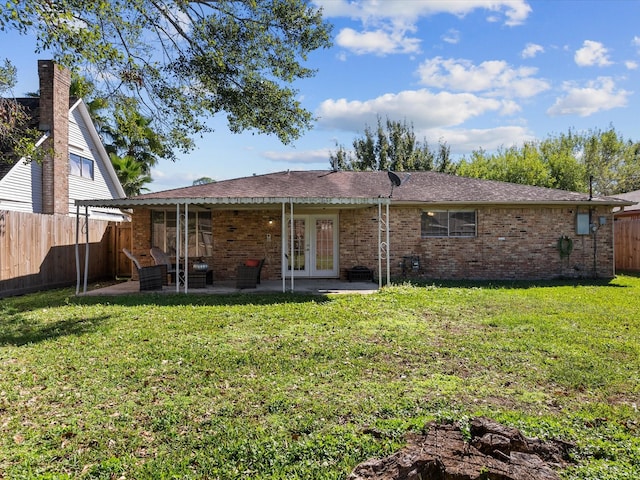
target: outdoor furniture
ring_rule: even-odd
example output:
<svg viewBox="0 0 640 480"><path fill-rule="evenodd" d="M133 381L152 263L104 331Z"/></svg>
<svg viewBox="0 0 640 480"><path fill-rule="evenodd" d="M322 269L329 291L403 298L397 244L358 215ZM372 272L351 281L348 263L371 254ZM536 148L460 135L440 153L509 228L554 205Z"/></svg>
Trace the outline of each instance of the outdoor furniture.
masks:
<svg viewBox="0 0 640 480"><path fill-rule="evenodd" d="M160 265L148 266L143 267L135 256L127 249L123 247L123 251L128 258L132 261L136 268L138 274L141 291L150 290L161 290L163 285L163 277L164 267Z"/></svg>
<svg viewBox="0 0 640 480"><path fill-rule="evenodd" d="M165 268L165 274L163 277L163 285L168 285L168 274L171 278L171 283L176 283L176 268L167 254L161 249L157 247L153 247L150 249L150 253L154 260L156 264Z"/></svg>
<svg viewBox="0 0 640 480"><path fill-rule="evenodd" d="M242 289L247 288L256 288L260 281L260 275L265 259L259 260L247 260L244 264L238 265L236 273L236 288Z"/></svg>
<svg viewBox="0 0 640 480"><path fill-rule="evenodd" d="M346 270L348 282L357 281L373 281L373 270L372 270L365 266L355 266Z"/></svg>

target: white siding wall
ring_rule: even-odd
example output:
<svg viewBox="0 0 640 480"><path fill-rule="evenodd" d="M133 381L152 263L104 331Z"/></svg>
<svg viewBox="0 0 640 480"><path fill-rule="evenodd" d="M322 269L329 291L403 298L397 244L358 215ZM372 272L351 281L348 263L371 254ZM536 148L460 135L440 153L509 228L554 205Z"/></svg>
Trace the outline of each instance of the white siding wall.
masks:
<svg viewBox="0 0 640 480"><path fill-rule="evenodd" d="M69 174L69 213L74 216L76 212L75 200L110 198L119 198L118 191L109 174L89 131L93 126L87 126L77 107L70 112L69 131L69 152L76 154L94 161L94 179L89 179ZM7 210L37 213L42 213L42 169L39 163L34 162L26 163L20 160L0 181L0 210ZM106 208L92 208L88 211L91 217L110 220L122 220L127 218L119 210Z"/></svg>
<svg viewBox="0 0 640 480"><path fill-rule="evenodd" d="M69 205L70 213L75 215L76 211L74 200L109 198L117 198L118 194L108 173L82 117L76 108L71 113L69 127L69 152L94 161L94 178L90 179L74 175L69 175ZM115 209L108 209L90 208L90 217L118 220L122 218L122 213Z"/></svg>
<svg viewBox="0 0 640 480"><path fill-rule="evenodd" d="M42 167L36 162L30 162L26 164L24 160L20 160L0 181L0 209L33 213L42 213Z"/></svg>

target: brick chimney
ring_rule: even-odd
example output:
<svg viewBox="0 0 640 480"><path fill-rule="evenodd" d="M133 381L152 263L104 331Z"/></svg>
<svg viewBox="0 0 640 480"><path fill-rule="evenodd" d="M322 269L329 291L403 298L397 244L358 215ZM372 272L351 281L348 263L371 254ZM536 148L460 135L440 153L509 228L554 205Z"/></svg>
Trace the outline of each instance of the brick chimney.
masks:
<svg viewBox="0 0 640 480"><path fill-rule="evenodd" d="M42 213L49 214L69 214L69 185L68 181L69 169L69 152L68 143L69 121L69 102L70 72L48 60L38 60L38 69L40 94L39 107L40 131L49 132L50 136L42 147L52 152L45 156L42 166Z"/></svg>

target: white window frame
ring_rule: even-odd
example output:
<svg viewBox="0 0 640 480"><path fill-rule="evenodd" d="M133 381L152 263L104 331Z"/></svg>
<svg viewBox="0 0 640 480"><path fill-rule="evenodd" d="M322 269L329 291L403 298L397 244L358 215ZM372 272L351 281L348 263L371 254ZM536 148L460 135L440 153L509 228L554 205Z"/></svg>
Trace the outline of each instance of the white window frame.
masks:
<svg viewBox="0 0 640 480"><path fill-rule="evenodd" d="M473 209L460 209L456 210L434 209L430 209L428 210L423 210L421 214L421 238L473 238L477 237L477 210ZM452 225L452 219L455 219L455 215L462 213L473 213L473 223L468 222L463 226L472 227L473 230L467 234L460 229L456 230ZM440 216L443 221L445 216L446 214L446 225L442 222L440 223L442 234L432 233L425 232L425 224L424 216L433 217ZM452 232L452 227L455 230Z"/></svg>
<svg viewBox="0 0 640 480"><path fill-rule="evenodd" d="M94 180L95 163L94 160L82 156L75 153L69 153L69 158L70 174L91 180ZM77 168L74 167L77 165Z"/></svg>

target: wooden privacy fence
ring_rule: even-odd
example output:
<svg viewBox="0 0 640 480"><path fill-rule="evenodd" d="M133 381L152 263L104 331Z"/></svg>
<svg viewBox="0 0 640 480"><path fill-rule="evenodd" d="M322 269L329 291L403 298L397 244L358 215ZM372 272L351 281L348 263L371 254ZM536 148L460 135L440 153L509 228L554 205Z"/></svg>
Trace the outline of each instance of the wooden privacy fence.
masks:
<svg viewBox="0 0 640 480"><path fill-rule="evenodd" d="M632 219L620 219L615 221L615 267L617 271L640 271L640 218L634 218Z"/></svg>
<svg viewBox="0 0 640 480"><path fill-rule="evenodd" d="M65 286L76 285L76 218L59 215L48 215L9 211L0 211L0 297ZM79 250L81 268L84 275L84 269L86 228L89 234L89 259L88 280L92 281L115 277L116 271L115 232L117 223L101 220L86 220L81 216L80 221Z"/></svg>

